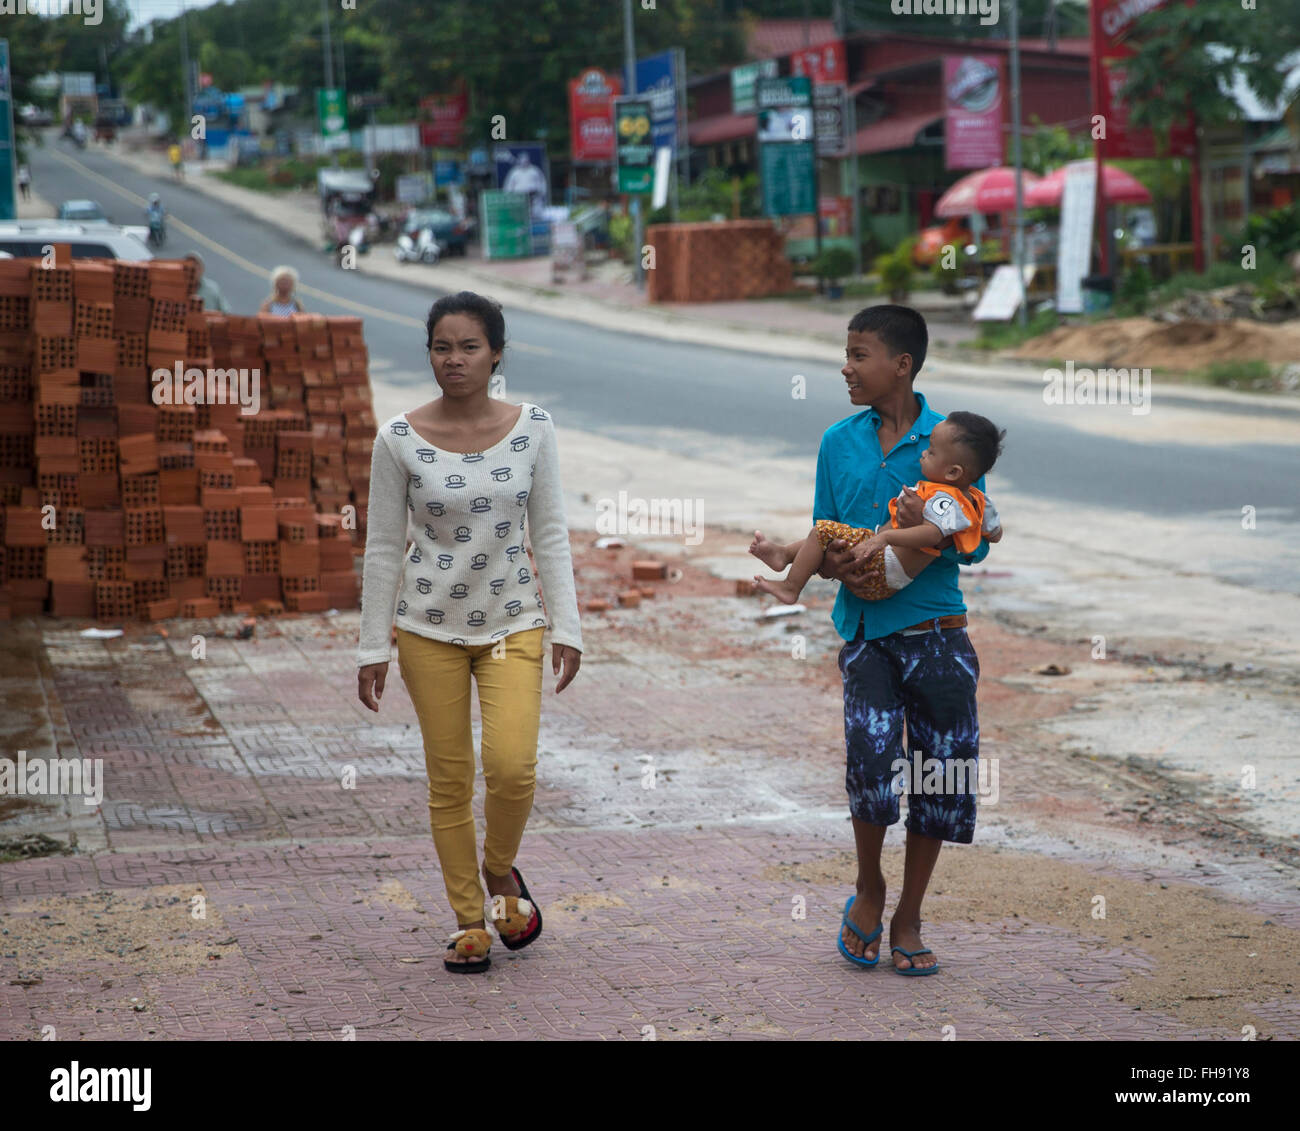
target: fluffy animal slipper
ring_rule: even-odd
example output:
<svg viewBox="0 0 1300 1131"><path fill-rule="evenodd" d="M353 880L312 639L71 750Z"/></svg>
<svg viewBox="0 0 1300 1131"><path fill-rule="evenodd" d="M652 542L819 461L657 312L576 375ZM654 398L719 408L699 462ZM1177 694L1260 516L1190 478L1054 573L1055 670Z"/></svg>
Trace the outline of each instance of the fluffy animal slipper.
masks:
<svg viewBox="0 0 1300 1131"><path fill-rule="evenodd" d="M522 876L516 867L511 870L520 890L520 897L507 896L493 897L491 917L505 947L513 951L527 946L540 936L542 928L542 918L540 907L532 900Z"/></svg>
<svg viewBox="0 0 1300 1131"><path fill-rule="evenodd" d="M459 930L451 935L447 950L472 961L454 962L444 959L444 968L455 973L476 973L487 969L492 964L489 953L492 941L489 932L480 928Z"/></svg>

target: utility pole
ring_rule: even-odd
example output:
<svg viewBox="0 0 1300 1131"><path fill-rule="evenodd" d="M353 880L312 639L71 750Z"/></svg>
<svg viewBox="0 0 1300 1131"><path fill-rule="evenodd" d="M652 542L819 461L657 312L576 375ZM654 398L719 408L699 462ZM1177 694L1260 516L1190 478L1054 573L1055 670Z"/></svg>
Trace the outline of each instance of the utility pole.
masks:
<svg viewBox="0 0 1300 1131"><path fill-rule="evenodd" d="M1018 324L1023 327L1028 324L1027 311L1028 298L1023 277L1024 243L1024 209L1022 175L1021 102L1018 14L1018 0L1011 0L1010 24L1011 36L1011 74L1013 153L1016 197L1013 242L1013 260L1022 299L1018 308Z"/></svg>
<svg viewBox="0 0 1300 1131"><path fill-rule="evenodd" d="M323 20L323 46L325 81L326 89L334 89L334 77L328 0L321 0L321 4Z"/></svg>
<svg viewBox="0 0 1300 1131"><path fill-rule="evenodd" d="M632 13L632 0L624 0L625 91L630 95L637 94L636 69L636 53ZM643 235L640 194L630 194L629 208L633 217L634 259L634 276L638 289L644 289L645 277L641 266L642 260L641 250L644 237Z"/></svg>
<svg viewBox="0 0 1300 1131"><path fill-rule="evenodd" d="M180 36L183 88L183 98L185 113L185 120L183 126L176 131L178 141L190 127L193 115L192 106L191 79L191 69L189 57L187 27L187 10L183 0L180 25Z"/></svg>
<svg viewBox="0 0 1300 1131"><path fill-rule="evenodd" d="M334 87L334 75L329 16L329 0L321 0L321 4L323 23L323 39L322 43L324 67L325 88L332 91ZM331 144L331 168L338 168L338 147ZM343 106L346 115L346 101Z"/></svg>

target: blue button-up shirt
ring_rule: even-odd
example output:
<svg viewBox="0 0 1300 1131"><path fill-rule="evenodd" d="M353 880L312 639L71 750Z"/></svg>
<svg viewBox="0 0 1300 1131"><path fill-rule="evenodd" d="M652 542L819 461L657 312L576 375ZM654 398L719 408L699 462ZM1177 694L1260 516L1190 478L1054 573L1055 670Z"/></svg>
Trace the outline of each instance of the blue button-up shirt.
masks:
<svg viewBox="0 0 1300 1131"><path fill-rule="evenodd" d="M931 431L944 417L929 407L921 393L915 393L921 412L911 428L886 456L882 452L878 436L882 417L870 407L833 425L823 433L817 461L814 517L871 529L890 522L889 501L898 496L903 486L914 486L921 478L920 455L929 445ZM885 601L863 601L841 584L832 615L837 632L846 640L852 640L861 621L865 640L878 638L933 618L966 612L958 581L958 565L981 561L988 553L988 542L984 539L974 554L960 554L949 545L909 585ZM973 486L984 492L983 476Z"/></svg>

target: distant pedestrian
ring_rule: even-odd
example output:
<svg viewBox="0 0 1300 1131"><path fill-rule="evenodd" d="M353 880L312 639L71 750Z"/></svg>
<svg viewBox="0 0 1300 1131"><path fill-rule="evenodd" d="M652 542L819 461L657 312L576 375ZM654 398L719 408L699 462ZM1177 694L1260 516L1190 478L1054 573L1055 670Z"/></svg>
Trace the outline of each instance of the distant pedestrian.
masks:
<svg viewBox="0 0 1300 1131"><path fill-rule="evenodd" d="M17 175L17 182L22 199L26 200L30 199L30 190L31 176L29 167L25 164L18 166Z"/></svg>
<svg viewBox="0 0 1300 1131"><path fill-rule="evenodd" d="M259 308L259 313L280 316L287 316L297 313L303 313L304 309L296 296L297 272L292 266L278 266L271 272L272 292Z"/></svg>
<svg viewBox="0 0 1300 1131"><path fill-rule="evenodd" d="M449 941L443 964L452 973L478 973L491 965L472 807L475 767L470 698L471 675L477 687L482 724L481 756L486 789L482 876L492 905L490 917L506 949L518 950L539 938L543 920L515 862L534 796L546 625L552 628L552 668L561 692L579 671L582 642L553 420L540 406L495 400L488 391L505 345L505 326L500 306L480 295L462 291L436 300L426 321L426 349L442 396L387 421L376 434L372 460L358 660L358 695L365 707L376 711L385 686L394 622L400 671L420 723L429 783L431 833L458 928ZM525 549L525 519L540 577L534 577ZM408 516L413 544L407 551Z"/></svg>
<svg viewBox="0 0 1300 1131"><path fill-rule="evenodd" d="M184 179L183 157L181 147L178 142L174 142L169 146L168 153L168 157L175 179L180 180Z"/></svg>
<svg viewBox="0 0 1300 1131"><path fill-rule="evenodd" d="M229 313L230 308L218 284L206 274L204 259L198 251L192 250L186 254L186 258L195 261L197 268L195 295L203 300L205 309Z"/></svg>

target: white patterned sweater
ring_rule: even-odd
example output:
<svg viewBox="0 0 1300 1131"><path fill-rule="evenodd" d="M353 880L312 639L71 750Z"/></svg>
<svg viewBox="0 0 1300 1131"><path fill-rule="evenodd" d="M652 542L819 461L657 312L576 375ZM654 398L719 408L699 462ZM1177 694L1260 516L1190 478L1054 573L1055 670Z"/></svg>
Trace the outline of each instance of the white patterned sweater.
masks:
<svg viewBox="0 0 1300 1131"><path fill-rule="evenodd" d="M516 632L550 624L553 643L583 649L553 422L548 412L524 402L515 425L502 440L481 452L463 453L439 450L420 436L401 413L380 427L373 447L357 666L389 661L392 625L428 638L466 645L489 644ZM537 567L546 592L545 607L524 546L525 518ZM408 515L412 544L406 552Z"/></svg>

